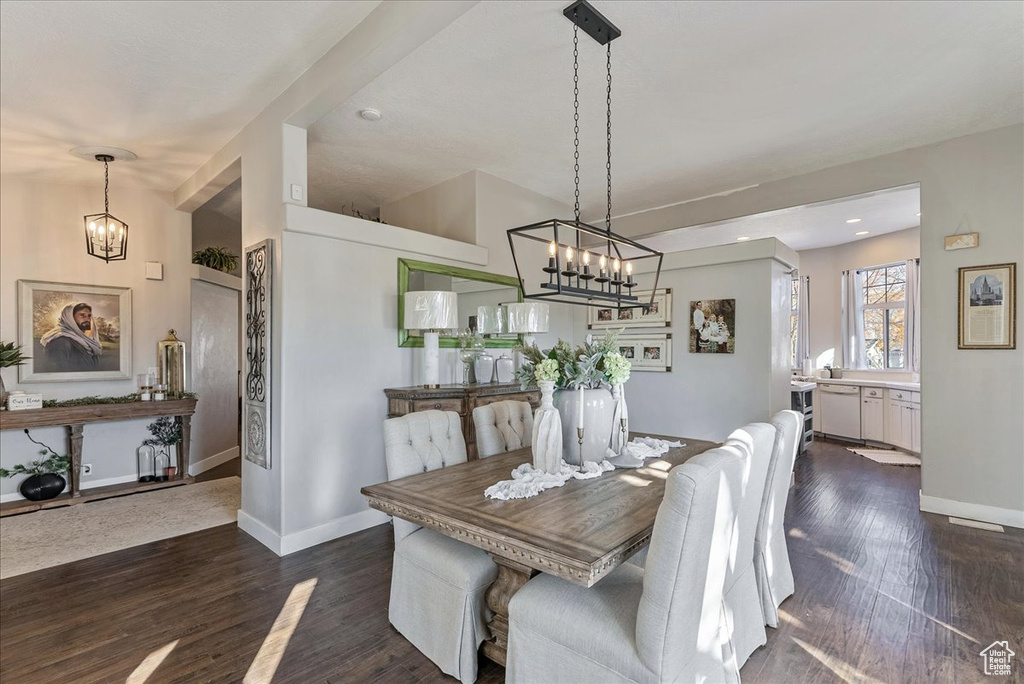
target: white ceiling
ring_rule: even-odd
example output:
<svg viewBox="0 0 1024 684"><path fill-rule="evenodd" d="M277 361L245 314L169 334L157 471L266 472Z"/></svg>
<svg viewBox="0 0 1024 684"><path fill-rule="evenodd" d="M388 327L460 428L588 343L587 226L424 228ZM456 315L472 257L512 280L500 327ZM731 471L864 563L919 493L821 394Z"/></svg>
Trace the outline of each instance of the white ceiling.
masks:
<svg viewBox="0 0 1024 684"><path fill-rule="evenodd" d="M641 241L645 246L664 252L680 251L733 243L741 236L752 240L775 237L793 249L799 251L833 246L920 226L920 186L914 185L836 200L789 208L729 220L677 229L643 237ZM862 220L851 225L845 221L856 218ZM858 236L854 234L860 231L869 231L868 235Z"/></svg>
<svg viewBox="0 0 1024 684"><path fill-rule="evenodd" d="M80 145L103 145L130 149L139 160L112 167L113 182L173 190L377 6L378 2L296 2L278 1L238 2L19 2L3 0L0 15L0 171L56 182L102 183L102 171L97 165L71 156L67 150Z"/></svg>
<svg viewBox="0 0 1024 684"><path fill-rule="evenodd" d="M1024 121L1024 2L619 2L596 0L594 4L624 32L613 44L614 214L624 214ZM309 200L312 205L337 212L345 202L366 211L476 168L562 201L572 202L572 136L571 23L560 15L568 0L512 2L482 2L309 130ZM604 49L581 33L581 121L584 217L604 216ZM378 123L361 120L357 112L366 106L382 110Z"/></svg>

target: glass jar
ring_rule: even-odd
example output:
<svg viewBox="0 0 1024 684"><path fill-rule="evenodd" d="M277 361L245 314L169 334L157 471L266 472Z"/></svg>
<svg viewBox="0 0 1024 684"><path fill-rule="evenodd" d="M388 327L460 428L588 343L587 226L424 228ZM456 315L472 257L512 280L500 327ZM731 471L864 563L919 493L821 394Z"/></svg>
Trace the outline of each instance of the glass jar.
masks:
<svg viewBox="0 0 1024 684"><path fill-rule="evenodd" d="M155 480L159 482L168 480L169 455L167 454L168 447L164 446L160 446L156 454L154 462Z"/></svg>
<svg viewBox="0 0 1024 684"><path fill-rule="evenodd" d="M167 396L167 392L166 385L162 383L157 383L154 388L152 398L155 401L162 401L166 400Z"/></svg>
<svg viewBox="0 0 1024 684"><path fill-rule="evenodd" d="M149 445L142 445L137 450L137 454L138 482L143 483L155 481L155 450L153 446Z"/></svg>

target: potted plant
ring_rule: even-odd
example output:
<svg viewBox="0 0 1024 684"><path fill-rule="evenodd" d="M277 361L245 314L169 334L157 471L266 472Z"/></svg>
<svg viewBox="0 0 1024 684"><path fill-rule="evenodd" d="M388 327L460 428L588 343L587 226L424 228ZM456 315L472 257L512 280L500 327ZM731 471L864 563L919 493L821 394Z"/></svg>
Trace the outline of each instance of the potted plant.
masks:
<svg viewBox="0 0 1024 684"><path fill-rule="evenodd" d="M182 439L182 427L179 419L165 416L159 418L147 427L152 437L145 440L142 445L155 447L157 452L154 461L154 472L156 481L164 481L174 477L176 469L170 466L170 447L178 444Z"/></svg>
<svg viewBox="0 0 1024 684"><path fill-rule="evenodd" d="M194 252L192 258L192 263L202 265L212 269L227 273L234 271L237 266L238 256L223 248L211 246Z"/></svg>
<svg viewBox="0 0 1024 684"><path fill-rule="evenodd" d="M67 483L63 475L70 470L70 460L68 456L62 456L46 445L31 438L29 430L24 430L29 440L43 448L39 453L42 458L25 465L18 464L11 469L0 468L0 477L11 477L17 475L29 475L19 486L19 492L27 499L33 501L47 500L55 497L63 491Z"/></svg>
<svg viewBox="0 0 1024 684"><path fill-rule="evenodd" d="M22 355L21 346L13 342L0 342L0 371L5 368L23 365L30 357ZM7 392L3 382L2 373L0 373L0 410L5 409L7 401Z"/></svg>
<svg viewBox="0 0 1024 684"><path fill-rule="evenodd" d="M612 434L615 403L609 389L628 379L629 363L619 352L617 342L621 330L611 330L603 338L575 347L560 338L551 350L543 352L535 345L518 348L525 358L525 363L516 373L524 389L537 378L536 371L541 368L544 381L554 381L554 407L559 411L562 428L562 444L565 461L579 466L580 460L601 462L606 456ZM579 427L583 427L583 445L579 443Z"/></svg>

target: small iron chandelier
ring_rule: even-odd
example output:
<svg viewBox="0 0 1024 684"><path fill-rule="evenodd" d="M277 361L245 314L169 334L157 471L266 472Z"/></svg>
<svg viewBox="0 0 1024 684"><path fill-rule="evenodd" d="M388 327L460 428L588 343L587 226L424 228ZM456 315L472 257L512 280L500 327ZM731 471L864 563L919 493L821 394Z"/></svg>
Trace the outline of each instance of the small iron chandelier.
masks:
<svg viewBox="0 0 1024 684"><path fill-rule="evenodd" d="M127 259L128 225L109 213L109 163L115 160L115 156L108 154L95 154L95 160L104 163L105 184L104 189L104 213L84 215L86 244L89 255L102 259L107 262Z"/></svg>
<svg viewBox="0 0 1024 684"><path fill-rule="evenodd" d="M663 254L628 238L615 234L611 229L611 44L622 32L585 0L576 0L562 12L573 24L575 204L574 219L568 220L555 218L507 230L509 244L524 298L600 307L634 308L652 306L660 274ZM606 147L607 205L604 229L580 221L579 158L579 92L578 35L580 27L600 44L607 46L607 122ZM539 269L548 276L545 282L539 282L540 291L528 291L516 251L516 239L547 243L547 265ZM650 301L642 301L632 293L637 283L633 274L634 262L657 259Z"/></svg>

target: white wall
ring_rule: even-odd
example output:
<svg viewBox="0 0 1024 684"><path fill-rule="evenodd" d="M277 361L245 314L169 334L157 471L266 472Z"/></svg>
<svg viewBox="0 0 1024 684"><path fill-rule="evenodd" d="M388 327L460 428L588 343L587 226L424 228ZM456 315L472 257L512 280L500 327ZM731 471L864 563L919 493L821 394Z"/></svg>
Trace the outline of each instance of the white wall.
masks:
<svg viewBox="0 0 1024 684"><path fill-rule="evenodd" d="M817 369L832 361L830 356L838 354L840 343L840 280L843 271L918 258L920 254L920 228L912 228L836 246L800 252L800 275L810 276L810 343L811 359L816 362ZM910 372L903 373L892 371L893 379L909 379Z"/></svg>
<svg viewBox="0 0 1024 684"><path fill-rule="evenodd" d="M207 469L238 455L239 421L239 374L240 306L241 299L240 282L235 288L194 278L191 282L191 339L190 350L191 390L199 394L201 401L192 423L192 439L190 450L191 474ZM193 266L194 271L202 267Z"/></svg>
<svg viewBox="0 0 1024 684"><path fill-rule="evenodd" d="M17 341L17 280L24 279L130 287L133 295L133 339L131 380L120 381L18 384L15 368L3 371L7 388L42 393L45 399L65 399L89 395L120 396L137 390L134 375L156 365L156 346L172 327L183 336L189 330L190 216L173 208L171 194L114 185L111 194L111 210L129 225L130 239L127 261L106 263L85 253L82 217L102 206L102 187L32 183L4 176L0 210L0 340ZM83 488L136 478L135 450L149 435L145 428L149 420L88 425L84 432L83 463L93 464L93 475L82 480ZM38 447L28 442L22 432L0 432L0 462L5 467L37 457ZM33 430L32 435L64 454L68 451L64 428ZM145 261L161 261L164 265L164 281L145 280ZM0 480L0 494L15 499L19 478Z"/></svg>
<svg viewBox="0 0 1024 684"><path fill-rule="evenodd" d="M380 207L380 218L388 224L466 242L474 242L476 233L476 171L472 171Z"/></svg>
<svg viewBox="0 0 1024 684"><path fill-rule="evenodd" d="M774 411L789 407L789 381L788 338L777 334L783 323L788 333L788 290L790 265L773 258L774 251L752 242L667 255L658 286L673 289L672 327L665 329L625 329L623 335L672 333L672 373L633 371L627 386L631 430L720 441L733 430L751 421L766 421ZM735 354L702 354L689 352L690 302L711 299L736 299ZM785 260L792 263L796 256L789 252ZM638 276L642 286L650 274Z"/></svg>
<svg viewBox="0 0 1024 684"><path fill-rule="evenodd" d="M695 201L620 219L617 225L629 235L693 225L916 183L921 186L922 450L926 456L922 471L922 508L1024 527L1024 427L1024 344L1018 341L1017 350L957 350L957 268L1009 261L1024 265L1024 125L1016 125L772 182L724 196ZM945 252L942 237L958 232L979 231L980 248ZM1022 320L1024 303L1018 298L1017 319Z"/></svg>

